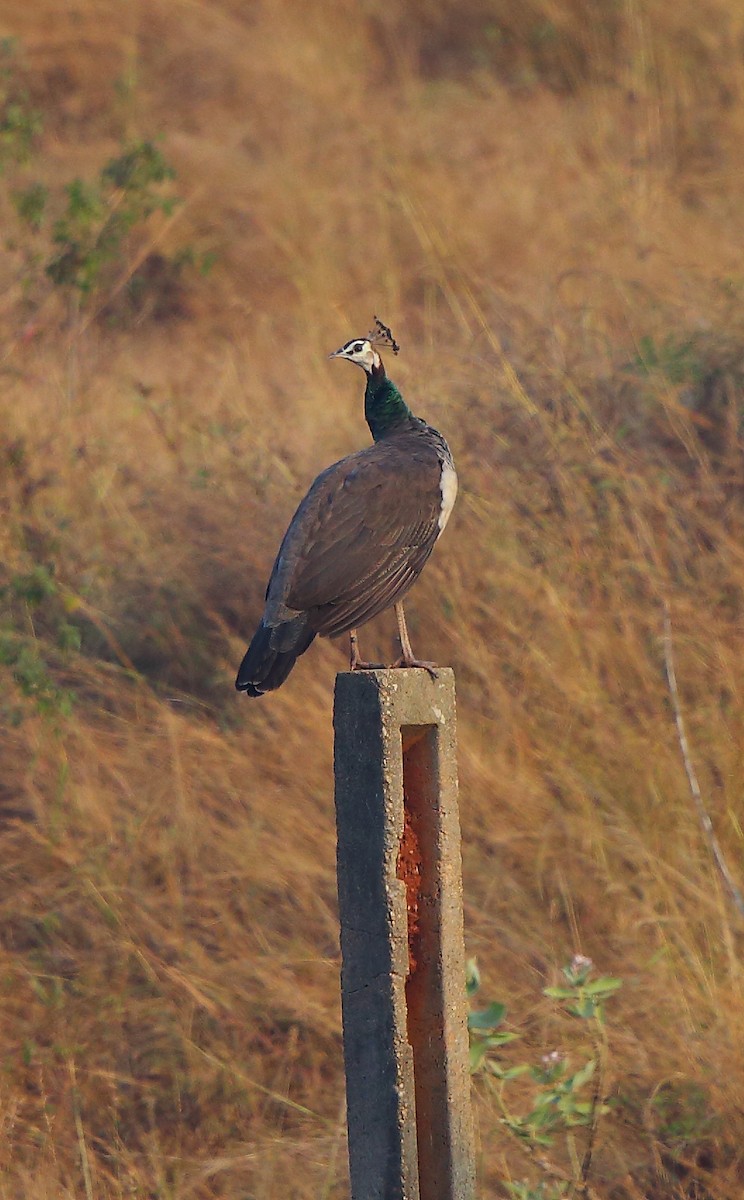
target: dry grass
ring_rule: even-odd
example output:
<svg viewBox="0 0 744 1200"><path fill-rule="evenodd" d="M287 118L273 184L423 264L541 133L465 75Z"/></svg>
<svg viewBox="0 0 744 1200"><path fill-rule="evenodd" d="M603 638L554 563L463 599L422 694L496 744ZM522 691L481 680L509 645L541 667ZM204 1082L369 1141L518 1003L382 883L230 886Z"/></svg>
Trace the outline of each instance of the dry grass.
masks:
<svg viewBox="0 0 744 1200"><path fill-rule="evenodd" d="M25 171L52 184L99 168L123 136L162 134L187 203L152 242L219 251L217 270L191 292L187 317L128 330L93 321L73 338L53 296L28 313L12 251L1 262L3 316L0 488L2 584L17 583L4 624L44 666L30 697L2 665L0 1197L332 1198L346 1196L331 785L331 691L342 648L315 645L282 691L258 704L238 703L231 677L257 616L269 561L294 504L318 468L364 442L359 380L323 356L380 312L404 345L395 375L414 407L449 435L464 489L451 528L409 604L414 644L457 668L468 948L525 1037L519 1056L573 1044L539 993L575 950L625 980L609 1031L611 1092L619 1106L601 1132L592 1185L601 1200L739 1200L744 1182L744 1013L740 930L718 881L691 804L663 675L662 606L671 604L679 682L697 771L725 853L742 881L744 507L741 492L744 267L742 18L724 0L632 3L612 9L583 0L562 4L309 3L178 0L5 4L2 24L23 41L28 86L48 116L41 154ZM530 1171L485 1101L478 1104L481 1194ZM38 605L15 593L38 566L54 567L56 583ZM80 628L80 652L58 648L66 624ZM380 621L365 643L390 639L390 621ZM67 716L58 689L75 695Z"/></svg>

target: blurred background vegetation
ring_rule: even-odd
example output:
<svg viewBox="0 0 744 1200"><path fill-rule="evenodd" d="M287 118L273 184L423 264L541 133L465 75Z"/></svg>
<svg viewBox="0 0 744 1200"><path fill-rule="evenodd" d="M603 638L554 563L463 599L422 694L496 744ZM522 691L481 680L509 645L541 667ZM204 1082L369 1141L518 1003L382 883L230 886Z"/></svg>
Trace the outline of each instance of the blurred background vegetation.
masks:
<svg viewBox="0 0 744 1200"><path fill-rule="evenodd" d="M557 1054L577 1079L592 1047L579 1023L546 996L574 954L622 981L603 1026L602 1100L588 1194L606 1200L740 1200L744 1186L744 1011L741 927L715 871L690 798L664 672L663 613L669 604L679 685L693 756L714 825L735 876L744 877L744 500L741 461L744 401L744 9L725 0L305 0L3 1L0 64L0 739L0 1198L133 1197L330 1200L346 1196L331 760L331 693L346 647L318 642L279 694L249 705L233 693L233 674L256 621L274 550L297 501L319 468L366 443L360 378L325 357L379 312L403 345L394 375L413 408L448 435L460 471L462 494L445 538L408 605L414 646L457 670L467 943L494 1004L480 1024L505 1022L501 1064L544 1057L555 1088ZM476 1080L480 1195L560 1195L583 1148L514 1139L491 1089ZM392 622L384 616L366 631L364 654L390 653ZM533 1085L517 1077L509 1103L529 1114Z"/></svg>

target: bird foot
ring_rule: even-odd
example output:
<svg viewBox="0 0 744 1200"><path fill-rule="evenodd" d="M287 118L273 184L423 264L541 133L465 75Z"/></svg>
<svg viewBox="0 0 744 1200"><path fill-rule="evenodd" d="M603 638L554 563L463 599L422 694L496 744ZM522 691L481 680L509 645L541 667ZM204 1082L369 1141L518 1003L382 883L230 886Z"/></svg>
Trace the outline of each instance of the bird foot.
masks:
<svg viewBox="0 0 744 1200"><path fill-rule="evenodd" d="M437 670L437 664L433 662L420 660L408 656L402 655L391 665L391 669L400 668L418 668L425 669L434 680L438 679Z"/></svg>
<svg viewBox="0 0 744 1200"><path fill-rule="evenodd" d="M384 664L369 662L362 659L358 652L358 640L356 630L350 630L350 671L361 670L369 670L384 669Z"/></svg>

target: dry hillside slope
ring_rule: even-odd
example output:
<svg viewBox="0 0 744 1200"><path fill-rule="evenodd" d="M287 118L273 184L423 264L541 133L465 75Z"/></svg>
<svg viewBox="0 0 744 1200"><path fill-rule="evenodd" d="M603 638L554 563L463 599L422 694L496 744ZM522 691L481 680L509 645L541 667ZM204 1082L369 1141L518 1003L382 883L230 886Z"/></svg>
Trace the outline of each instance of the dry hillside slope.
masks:
<svg viewBox="0 0 744 1200"><path fill-rule="evenodd" d="M255 703L234 694L233 675L257 619L272 555L300 495L320 468L365 443L360 374L325 357L379 312L403 346L393 374L411 406L448 436L462 486L453 518L407 608L416 652L455 666L458 687L467 946L518 1039L499 1052L507 1067L560 1051L576 1069L598 1046L543 993L575 953L624 983L607 1007L600 1085L610 1108L598 1123L588 1195L604 1200L740 1200L744 1186L744 1009L741 923L716 871L689 791L664 672L663 613L668 604L683 712L703 795L733 875L744 888L744 495L742 491L744 15L724 0L642 0L612 7L597 0L396 0L392 3L276 0L4 1L1 146L0 741L0 1199L330 1200L347 1196L339 1013L331 749L332 678L346 664L344 645L315 643L282 690ZM508 1132L494 1092L476 1079L480 1194L554 1198L584 1152L586 1129L531 1152ZM366 630L363 653L390 653L391 615ZM505 1092L513 1113L528 1114L535 1086L521 1078Z"/></svg>

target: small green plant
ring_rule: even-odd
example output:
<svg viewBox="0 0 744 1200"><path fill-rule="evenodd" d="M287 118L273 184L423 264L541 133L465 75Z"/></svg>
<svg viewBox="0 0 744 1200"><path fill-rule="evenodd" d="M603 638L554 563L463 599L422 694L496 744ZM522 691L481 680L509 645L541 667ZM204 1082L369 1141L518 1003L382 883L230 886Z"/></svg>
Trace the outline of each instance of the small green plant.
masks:
<svg viewBox="0 0 744 1200"><path fill-rule="evenodd" d="M645 335L639 339L636 355L631 365L631 369L640 374L661 376L672 385L699 384L703 378L704 368L698 348L692 338L682 340L671 334L658 344L651 335Z"/></svg>
<svg viewBox="0 0 744 1200"><path fill-rule="evenodd" d="M604 1005L607 999L622 986L622 980L613 977L603 976L592 980L593 964L590 959L580 955L575 955L570 964L561 969L567 983L559 987L549 987L543 990L546 996L561 1001L569 1014L585 1020L596 1020L601 1026L604 1022Z"/></svg>
<svg viewBox="0 0 744 1200"><path fill-rule="evenodd" d="M35 622L39 619L53 636L56 647L62 657L80 648L80 630L67 620L53 569L38 563L30 572L12 577L6 585L0 588L0 602L6 611L0 626L0 665L9 668L14 682L22 696L30 700L38 713L46 717L67 717L71 713L73 693L55 682L48 663L40 652L40 644L35 634ZM18 724L24 717L24 709L17 705L5 710L5 715L12 724Z"/></svg>
<svg viewBox="0 0 744 1200"><path fill-rule="evenodd" d="M119 153L108 161L93 179L76 178L52 188L37 178L29 178L34 147L42 130L42 114L31 105L27 91L22 86L15 43L0 41L0 174L9 173L8 198L18 218L17 230L6 235L6 247L20 259L20 276L27 299L35 299L47 280L66 297L71 316L87 306L110 320L127 320L146 315L167 316L182 312L183 279L187 270L206 275L213 265L214 256L184 245L168 255L148 247L153 216L169 217L181 202L172 187L176 172L155 141L146 139L123 143Z"/></svg>
<svg viewBox="0 0 744 1200"><path fill-rule="evenodd" d="M157 212L169 215L178 201L166 188L176 173L153 142L143 141L123 148L122 153L108 162L93 182L77 178L64 185L59 194L53 195L38 180L14 192L12 199L16 213L31 235L36 235L41 243L28 258L28 267L38 264L51 282L80 304L101 296L113 282L113 275L124 270L131 257L131 239L141 232L148 219Z"/></svg>
<svg viewBox="0 0 744 1200"><path fill-rule="evenodd" d="M182 310L180 296L186 271L206 276L214 262L214 255L198 253L188 245L169 255L151 250L145 253L148 224L153 215L170 216L181 201L169 187L176 173L156 144L146 140L122 147L121 153L108 161L93 181L76 178L53 193L37 180L12 193L13 206L29 241L22 245L27 277L38 282L41 274L66 296L73 312L91 305L111 320L136 318L141 314L172 315Z"/></svg>
<svg viewBox="0 0 744 1200"><path fill-rule="evenodd" d="M163 192L163 184L175 177L175 172L152 142L144 141L124 149L122 154L108 162L93 184L77 178L65 186L66 202L61 214L52 225L53 254L45 266L46 273L55 285L78 293L82 299L88 298L101 284L107 269L121 260L128 235L157 211L170 215L177 200Z"/></svg>
<svg viewBox="0 0 744 1200"><path fill-rule="evenodd" d="M595 1130L598 1120L610 1110L602 1099L601 1069L605 1044L603 1025L605 1004L621 985L621 980L607 976L593 977L593 963L579 954L562 970L565 982L559 986L544 988L544 995L557 1003L564 1012L587 1023L593 1054L574 1067L568 1053L558 1050L547 1052L537 1064L523 1063L508 1065L502 1059L499 1050L520 1035L500 1028L506 1016L506 1006L497 1002L469 1014L471 1071L483 1079L498 1108L501 1123L531 1155L550 1147L559 1135L565 1139L574 1171L573 1185L585 1184L589 1172ZM555 1200L564 1195L568 1179L540 1183L536 1191L527 1184L506 1183L509 1193L524 1200ZM510 1084L519 1078L528 1079L535 1085L531 1104L526 1111L517 1111L509 1098ZM588 1127L589 1135L583 1157L579 1159L572 1132L578 1127ZM468 963L467 990L471 998L481 986L475 961Z"/></svg>
<svg viewBox="0 0 744 1200"><path fill-rule="evenodd" d="M654 1094L650 1106L657 1137L668 1148L688 1151L714 1135L717 1123L711 1113L709 1098L699 1085L690 1081L667 1081Z"/></svg>
<svg viewBox="0 0 744 1200"><path fill-rule="evenodd" d="M500 1028L506 1016L507 1010L505 1004L498 1002L493 1002L484 1009L472 1009L468 1015L468 1026L470 1041L470 1070L473 1075L481 1070L490 1070L489 1064L493 1061L489 1056L494 1050L516 1039L518 1034ZM471 958L466 965L466 987L468 998L474 997L481 986L481 979L476 960Z"/></svg>
<svg viewBox="0 0 744 1200"><path fill-rule="evenodd" d="M16 42L11 38L0 39L0 174L11 164L22 164L28 160L35 138L41 132L42 121L40 112L32 106L28 92L21 82L18 67Z"/></svg>

